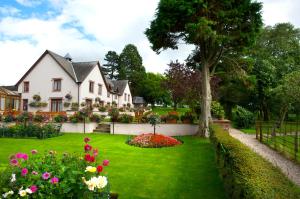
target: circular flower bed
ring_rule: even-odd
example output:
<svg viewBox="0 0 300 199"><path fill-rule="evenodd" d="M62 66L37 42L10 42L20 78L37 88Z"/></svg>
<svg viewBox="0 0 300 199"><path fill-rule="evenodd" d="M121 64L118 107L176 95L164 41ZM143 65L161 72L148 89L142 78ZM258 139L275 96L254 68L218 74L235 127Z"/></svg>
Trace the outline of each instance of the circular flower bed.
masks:
<svg viewBox="0 0 300 199"><path fill-rule="evenodd" d="M155 134L155 135L151 133L146 133L148 134L143 134L136 136L131 140L127 143L130 145L147 148L152 148L169 147L174 146L182 144L183 143L174 138L160 134Z"/></svg>

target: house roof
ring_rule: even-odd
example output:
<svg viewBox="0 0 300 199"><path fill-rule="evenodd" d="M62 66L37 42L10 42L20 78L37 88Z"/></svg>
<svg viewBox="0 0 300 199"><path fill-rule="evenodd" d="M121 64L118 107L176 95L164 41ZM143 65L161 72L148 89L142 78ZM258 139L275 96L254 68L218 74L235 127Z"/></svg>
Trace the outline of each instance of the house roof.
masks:
<svg viewBox="0 0 300 199"><path fill-rule="evenodd" d="M138 97L133 97L133 104L145 104L145 101L143 97L140 97L136 96Z"/></svg>
<svg viewBox="0 0 300 199"><path fill-rule="evenodd" d="M106 87L110 92L117 93L118 95L122 95L128 83L128 80L111 80L106 78L103 73L101 69L100 63L98 61L82 62L75 62L69 61L72 59L69 53L64 57L53 52L49 50L46 50L41 56L31 67L17 83L15 87L17 87L42 59L46 54L49 54L58 64L76 83L80 83L83 82L93 69L94 67L98 66Z"/></svg>
<svg viewBox="0 0 300 199"><path fill-rule="evenodd" d="M12 86L1 86L1 87L11 91L17 91L18 90L16 86L14 85L10 85Z"/></svg>

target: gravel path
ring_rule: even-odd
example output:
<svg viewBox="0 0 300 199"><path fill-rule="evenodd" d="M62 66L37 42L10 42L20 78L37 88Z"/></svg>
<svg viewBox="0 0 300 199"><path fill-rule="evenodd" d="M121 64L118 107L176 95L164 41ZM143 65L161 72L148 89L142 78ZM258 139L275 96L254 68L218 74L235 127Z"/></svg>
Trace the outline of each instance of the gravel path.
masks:
<svg viewBox="0 0 300 199"><path fill-rule="evenodd" d="M261 156L269 161L274 165L280 168L285 175L292 181L296 184L300 186L300 166L296 164L290 160L286 158L274 150L271 149L265 145L261 143L256 139L255 140L255 135L244 134L244 133L236 129L230 129L229 132L231 136L239 140Z"/></svg>

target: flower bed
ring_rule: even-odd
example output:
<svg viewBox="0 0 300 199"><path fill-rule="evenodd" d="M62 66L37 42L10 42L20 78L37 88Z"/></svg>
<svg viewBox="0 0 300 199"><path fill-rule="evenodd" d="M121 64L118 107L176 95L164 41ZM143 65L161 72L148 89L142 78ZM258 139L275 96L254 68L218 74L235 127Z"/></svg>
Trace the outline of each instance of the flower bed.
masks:
<svg viewBox="0 0 300 199"><path fill-rule="evenodd" d="M0 175L0 193L3 198L87 198L109 198L109 186L107 177L104 174L104 167L108 166L109 162L108 160L103 160L101 164L98 163L98 149L95 149L87 143L91 140L89 138L85 138L84 155L70 154L65 153L59 157L55 151L51 151L48 153L40 156L37 150L32 150L30 155L23 153L18 153L10 157L10 166Z"/></svg>
<svg viewBox="0 0 300 199"><path fill-rule="evenodd" d="M156 134L149 133L145 134L142 134L134 137L132 140L128 141L128 145L132 145L145 148L152 148L169 147L174 146L182 144L181 142L174 138L160 134Z"/></svg>

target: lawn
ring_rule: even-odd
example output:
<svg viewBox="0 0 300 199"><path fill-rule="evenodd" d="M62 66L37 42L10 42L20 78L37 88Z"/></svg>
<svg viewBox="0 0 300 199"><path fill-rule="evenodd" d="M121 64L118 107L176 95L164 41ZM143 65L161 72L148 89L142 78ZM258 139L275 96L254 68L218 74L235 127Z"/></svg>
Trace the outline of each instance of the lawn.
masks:
<svg viewBox="0 0 300 199"><path fill-rule="evenodd" d="M128 198L132 199L137 198L174 199L179 198L185 199L206 198L218 199L225 198L225 194L222 182L217 169L213 148L208 139L204 139L192 137L182 137L184 144L176 147L152 149L144 149L131 146L124 144L128 137L124 135L110 135L92 134L88 136L92 139L91 145L99 148L99 154L101 158L106 158L110 160L110 165L106 170L110 178L112 192L117 192L120 199ZM78 152L82 151L84 134L66 134L62 136L45 140L29 139L22 139L0 138L1 147L0 160L0 165L3 169L7 164L9 155L18 152L28 152L32 149L36 149L41 152L47 150L55 150L58 152Z"/></svg>
<svg viewBox="0 0 300 199"><path fill-rule="evenodd" d="M154 112L160 115L164 115L168 114L168 112L174 111L173 107L154 107L153 109L153 113ZM189 109L191 108L177 108L177 110L176 111L180 114L178 115L182 115L186 112L192 111Z"/></svg>

